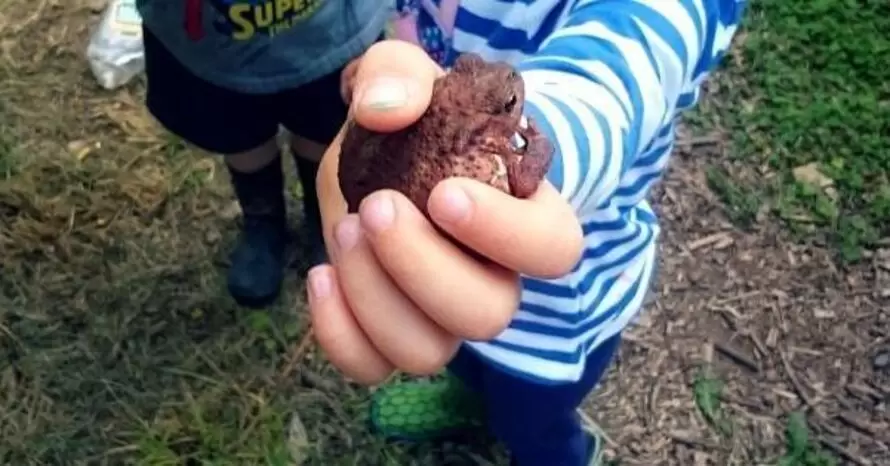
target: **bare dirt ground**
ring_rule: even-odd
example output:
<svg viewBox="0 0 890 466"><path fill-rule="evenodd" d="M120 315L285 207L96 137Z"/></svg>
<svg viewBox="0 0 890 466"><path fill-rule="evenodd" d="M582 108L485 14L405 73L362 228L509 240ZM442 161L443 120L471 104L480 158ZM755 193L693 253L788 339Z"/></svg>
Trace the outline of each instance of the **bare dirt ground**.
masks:
<svg viewBox="0 0 890 466"><path fill-rule="evenodd" d="M367 391L344 383L312 346L301 303L302 285L292 278L282 302L266 313L238 309L225 294L221 272L238 217L218 162L190 151L160 131L142 107L142 82L112 92L100 90L88 73L83 52L97 6L82 0L7 0L0 5L0 391L0 465L291 465L296 446L303 464L372 466L377 465L500 464L500 452L486 441L430 446L385 445L368 433L363 417ZM854 265L838 265L835 250L794 240L766 209L745 201L734 205L713 188L713 168L748 181L762 175L757 164L739 161L725 132L728 119L704 118L694 133L683 134L674 165L655 198L664 222L660 298L629 336L614 370L590 402L590 413L607 428L612 465L890 465L890 355L890 243L877 241ZM737 104L716 91L705 107L718 114ZM741 207L751 216L744 231L727 219Z"/></svg>
<svg viewBox="0 0 890 466"><path fill-rule="evenodd" d="M736 229L724 218L722 205L707 187L703 166L720 161L720 148L697 147L678 157L658 199L665 227L660 299L628 341L615 371L594 401L594 412L610 429L621 464L660 465L890 464L887 431L888 376L886 362L875 364L875 357L887 350L890 271L886 249L858 266L839 268L828 250L789 243L775 225L764 223L747 232ZM795 444L810 444L811 460L784 463ZM795 413L805 413L809 426L809 441L793 440L802 430ZM840 463L828 463L834 456Z"/></svg>

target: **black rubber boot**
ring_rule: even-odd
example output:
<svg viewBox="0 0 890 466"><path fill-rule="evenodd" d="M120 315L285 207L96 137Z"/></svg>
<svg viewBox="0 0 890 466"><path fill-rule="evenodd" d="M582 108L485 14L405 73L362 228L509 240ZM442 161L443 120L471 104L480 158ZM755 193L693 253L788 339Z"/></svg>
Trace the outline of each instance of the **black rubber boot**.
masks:
<svg viewBox="0 0 890 466"><path fill-rule="evenodd" d="M305 270L324 263L328 261L324 240L316 187L316 178L320 163L307 160L295 154L294 157L303 194L303 232L305 236L304 248L302 254Z"/></svg>
<svg viewBox="0 0 890 466"><path fill-rule="evenodd" d="M231 255L231 267L228 274L228 290L237 303L243 306L254 308L266 307L276 300L280 291L286 264L286 252L288 240L283 174L280 157L276 157L269 165L254 173L242 173L229 169L233 186L243 213L243 224L241 237Z"/></svg>

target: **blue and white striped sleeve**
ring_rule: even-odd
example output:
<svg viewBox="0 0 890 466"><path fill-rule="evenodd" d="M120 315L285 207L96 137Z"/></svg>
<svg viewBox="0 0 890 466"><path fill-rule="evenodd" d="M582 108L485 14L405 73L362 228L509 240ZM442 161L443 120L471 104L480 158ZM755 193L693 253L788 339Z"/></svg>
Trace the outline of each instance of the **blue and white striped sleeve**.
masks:
<svg viewBox="0 0 890 466"><path fill-rule="evenodd" d="M562 23L535 53L518 64L527 88L525 112L555 144L556 157L548 178L578 211L606 204L617 188L622 177L660 132L670 124L680 110L693 104L704 77L717 66L729 45L748 0L576 0Z"/></svg>

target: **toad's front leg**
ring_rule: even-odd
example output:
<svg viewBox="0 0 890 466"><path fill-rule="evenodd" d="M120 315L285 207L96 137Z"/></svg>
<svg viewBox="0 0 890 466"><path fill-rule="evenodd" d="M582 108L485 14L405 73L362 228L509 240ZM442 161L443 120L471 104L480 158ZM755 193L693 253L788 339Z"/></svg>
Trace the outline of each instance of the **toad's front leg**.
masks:
<svg viewBox="0 0 890 466"><path fill-rule="evenodd" d="M535 193L549 170L552 162L553 148L547 139L534 131L531 137L526 140L526 146L523 154L511 157L507 161L506 166L508 179L511 193L517 198L527 198Z"/></svg>

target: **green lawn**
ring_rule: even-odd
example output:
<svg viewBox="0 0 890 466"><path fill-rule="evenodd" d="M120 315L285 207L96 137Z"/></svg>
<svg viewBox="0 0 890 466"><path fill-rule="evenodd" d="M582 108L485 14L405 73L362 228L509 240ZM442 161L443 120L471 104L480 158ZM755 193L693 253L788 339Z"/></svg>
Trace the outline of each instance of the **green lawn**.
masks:
<svg viewBox="0 0 890 466"><path fill-rule="evenodd" d="M718 83L715 103L704 106L698 116L707 126L716 122L731 134L733 164L711 171L712 183L723 196L733 217L743 223L750 223L762 207L784 220L794 234L823 241L837 248L842 259L858 259L863 249L886 237L890 231L890 52L890 3L882 0L752 0L739 46Z"/></svg>

